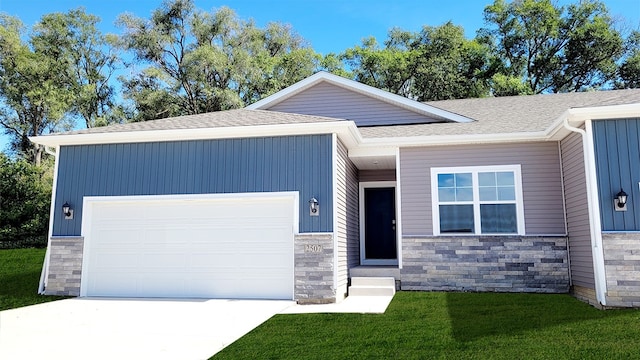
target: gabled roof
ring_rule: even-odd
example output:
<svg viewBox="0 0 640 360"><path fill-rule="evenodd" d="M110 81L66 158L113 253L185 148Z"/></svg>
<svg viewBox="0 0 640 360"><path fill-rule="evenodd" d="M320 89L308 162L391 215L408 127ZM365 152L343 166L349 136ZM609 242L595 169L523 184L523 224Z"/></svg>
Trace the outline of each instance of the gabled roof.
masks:
<svg viewBox="0 0 640 360"><path fill-rule="evenodd" d="M321 83L329 83L354 92L421 114L431 118L438 119L447 122L466 123L474 121L464 115L452 113L446 110L422 103L367 85L326 72L321 71L282 90L257 102L246 107L246 109L262 109L266 110L312 87Z"/></svg>

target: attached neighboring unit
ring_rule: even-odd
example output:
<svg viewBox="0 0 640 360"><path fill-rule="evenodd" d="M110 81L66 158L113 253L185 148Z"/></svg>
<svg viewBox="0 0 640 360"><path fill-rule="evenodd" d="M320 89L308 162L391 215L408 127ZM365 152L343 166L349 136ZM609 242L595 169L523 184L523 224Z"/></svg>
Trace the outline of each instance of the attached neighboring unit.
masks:
<svg viewBox="0 0 640 360"><path fill-rule="evenodd" d="M56 164L49 244L39 291L45 293L83 296L294 299L302 303L338 302L347 297L350 278L356 278L353 293L371 282L361 277L374 276L396 281L402 289L425 290L571 293L597 306L640 307L640 280L632 269L640 267L640 211L640 90L627 90L444 101L420 103L322 71L244 109L89 129L32 138L33 142L56 149Z"/></svg>

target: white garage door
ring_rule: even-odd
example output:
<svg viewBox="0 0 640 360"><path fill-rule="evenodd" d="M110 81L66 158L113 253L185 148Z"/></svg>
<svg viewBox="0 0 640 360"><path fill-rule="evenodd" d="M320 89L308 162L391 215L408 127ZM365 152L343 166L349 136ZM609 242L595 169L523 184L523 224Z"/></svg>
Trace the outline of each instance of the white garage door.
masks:
<svg viewBox="0 0 640 360"><path fill-rule="evenodd" d="M121 197L116 201L105 198L86 199L83 214L83 230L86 229L81 290L81 296L149 297L293 299L293 231L295 218L293 197L267 197L263 196L241 197L212 197L201 199L188 199L172 197L136 197L126 201Z"/></svg>

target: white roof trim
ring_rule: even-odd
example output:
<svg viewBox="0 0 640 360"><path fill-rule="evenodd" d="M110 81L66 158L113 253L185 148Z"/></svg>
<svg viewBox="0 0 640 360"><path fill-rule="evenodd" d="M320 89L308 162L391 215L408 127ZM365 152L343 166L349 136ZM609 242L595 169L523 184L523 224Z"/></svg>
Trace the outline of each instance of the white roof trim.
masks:
<svg viewBox="0 0 640 360"><path fill-rule="evenodd" d="M640 103L633 104L611 105L576 108L570 108L557 118L545 131L548 135L549 139L559 140L565 137L570 132L562 125L565 119L574 126L579 127L587 120L599 120L640 117Z"/></svg>
<svg viewBox="0 0 640 360"><path fill-rule="evenodd" d="M363 141L354 122L341 120L333 122L305 123L227 127L156 130L75 134L47 135L28 138L34 143L47 146L56 146L79 145L125 143L156 142L231 138L277 136L300 135L325 134L337 133L346 146L351 147Z"/></svg>
<svg viewBox="0 0 640 360"><path fill-rule="evenodd" d="M282 90L246 107L246 109L254 110L259 109L266 110L271 107L312 86L322 82L327 82L383 101L424 115L433 115L447 119L454 122L465 123L472 122L475 120L422 103L367 85L326 72L321 71Z"/></svg>

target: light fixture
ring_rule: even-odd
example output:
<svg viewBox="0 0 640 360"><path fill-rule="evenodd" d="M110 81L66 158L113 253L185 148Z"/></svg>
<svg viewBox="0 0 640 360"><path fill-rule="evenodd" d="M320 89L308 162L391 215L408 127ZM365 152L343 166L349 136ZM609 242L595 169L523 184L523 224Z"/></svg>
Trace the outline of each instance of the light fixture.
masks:
<svg viewBox="0 0 640 360"><path fill-rule="evenodd" d="M309 207L310 215L313 216L319 216L319 205L318 200L314 197L312 197L309 201Z"/></svg>
<svg viewBox="0 0 640 360"><path fill-rule="evenodd" d="M62 207L62 209L64 216L65 219L73 219L73 210L68 203L69 202L65 202Z"/></svg>
<svg viewBox="0 0 640 360"><path fill-rule="evenodd" d="M614 202L614 207L616 211L626 211L627 209L628 194L621 188L619 192L615 195Z"/></svg>

